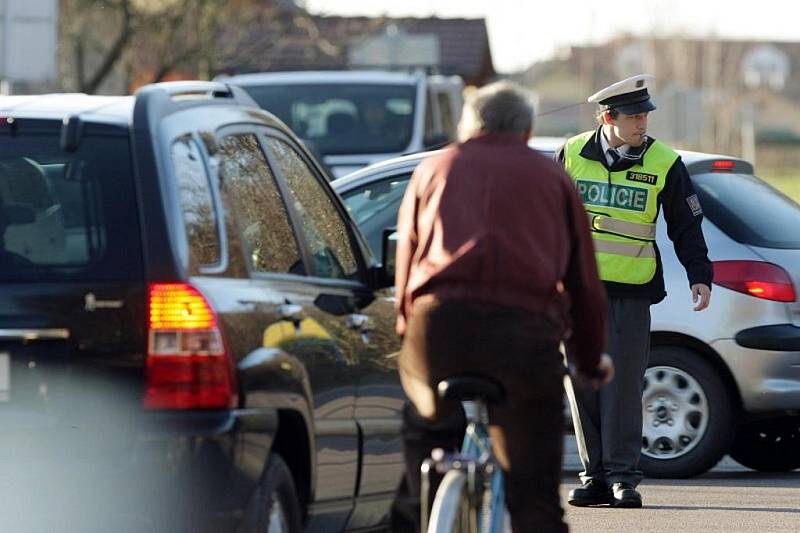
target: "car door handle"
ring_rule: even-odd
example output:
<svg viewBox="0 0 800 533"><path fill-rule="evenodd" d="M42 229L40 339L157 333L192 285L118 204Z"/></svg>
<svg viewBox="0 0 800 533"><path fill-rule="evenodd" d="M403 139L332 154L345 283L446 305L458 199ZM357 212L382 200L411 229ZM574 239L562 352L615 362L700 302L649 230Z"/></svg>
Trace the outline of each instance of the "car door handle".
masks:
<svg viewBox="0 0 800 533"><path fill-rule="evenodd" d="M347 327L350 329L361 332L365 332L372 329L372 321L369 316L362 314L355 313L349 315L346 320Z"/></svg>
<svg viewBox="0 0 800 533"><path fill-rule="evenodd" d="M359 333L364 344L369 344L370 340L369 333L372 328L372 321L370 317L366 315L357 313L352 313L346 319L346 324L348 328Z"/></svg>
<svg viewBox="0 0 800 533"><path fill-rule="evenodd" d="M290 304L284 304L279 306L278 310L282 319L291 321L295 323L301 322L305 317L302 305Z"/></svg>

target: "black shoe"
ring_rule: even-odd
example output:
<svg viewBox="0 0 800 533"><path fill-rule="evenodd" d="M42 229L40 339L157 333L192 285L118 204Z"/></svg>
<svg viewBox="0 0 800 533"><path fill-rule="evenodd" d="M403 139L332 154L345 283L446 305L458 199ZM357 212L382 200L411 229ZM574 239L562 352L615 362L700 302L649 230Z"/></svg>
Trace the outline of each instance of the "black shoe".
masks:
<svg viewBox="0 0 800 533"><path fill-rule="evenodd" d="M612 507L623 508L642 508L642 500L641 495L631 484L623 482L617 482L619 483L614 483L610 490L610 502Z"/></svg>
<svg viewBox="0 0 800 533"><path fill-rule="evenodd" d="M607 485L605 482L597 479L590 479L581 486L570 491L568 495L568 504L580 507L598 505L609 504L611 499L611 494Z"/></svg>

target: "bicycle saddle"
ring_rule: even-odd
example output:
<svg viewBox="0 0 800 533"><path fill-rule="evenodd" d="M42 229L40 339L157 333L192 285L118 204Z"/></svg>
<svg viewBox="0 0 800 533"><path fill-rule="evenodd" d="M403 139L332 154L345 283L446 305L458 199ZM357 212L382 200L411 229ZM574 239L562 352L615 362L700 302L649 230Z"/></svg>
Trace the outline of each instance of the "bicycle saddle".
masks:
<svg viewBox="0 0 800 533"><path fill-rule="evenodd" d="M492 379L487 377L474 375L462 374L453 376L439 382L437 388L438 396L443 399L460 401L480 399L484 401L488 404L500 404L504 402L505 396L505 390L499 383Z"/></svg>

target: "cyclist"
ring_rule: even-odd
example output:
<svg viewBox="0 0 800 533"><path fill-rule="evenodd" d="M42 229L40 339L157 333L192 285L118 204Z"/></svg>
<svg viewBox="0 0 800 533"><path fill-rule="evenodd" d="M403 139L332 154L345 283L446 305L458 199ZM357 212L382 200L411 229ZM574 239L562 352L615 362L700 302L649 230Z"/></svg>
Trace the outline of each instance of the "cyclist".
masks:
<svg viewBox="0 0 800 533"><path fill-rule="evenodd" d="M614 368L608 356L601 356L604 338L606 300L603 287L598 278L586 213L571 181L559 165L526 146L533 126L533 109L528 94L517 85L501 81L476 91L466 101L459 127L460 143L424 160L414 172L399 212L396 265L397 332L405 338L399 359L401 381L410 400L403 414L406 476L395 501L393 520L394 531L412 531L419 519L420 464L435 447L453 449L462 441L464 422L462 406L438 400L435 393L437 382L455 373L472 373L493 378L506 388L506 402L501 406L489 406L490 432L496 457L504 472L507 505L514 532L567 531L558 494L562 457L563 401L563 359L558 344L565 339L579 375L595 374L594 385L609 380Z"/></svg>

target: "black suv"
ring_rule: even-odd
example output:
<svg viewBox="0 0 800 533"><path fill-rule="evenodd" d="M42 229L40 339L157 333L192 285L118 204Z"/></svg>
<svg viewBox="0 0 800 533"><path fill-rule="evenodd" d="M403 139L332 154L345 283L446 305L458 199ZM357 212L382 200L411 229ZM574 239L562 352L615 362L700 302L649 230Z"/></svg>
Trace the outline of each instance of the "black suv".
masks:
<svg viewBox="0 0 800 533"><path fill-rule="evenodd" d="M242 90L219 83L182 82L148 85L131 98L63 95L0 97L0 501L4 502L0 523L2 531L316 531L371 530L386 525L390 501L403 469L399 430L403 401L395 364L398 347L388 281L315 160L283 123L259 108Z"/></svg>

